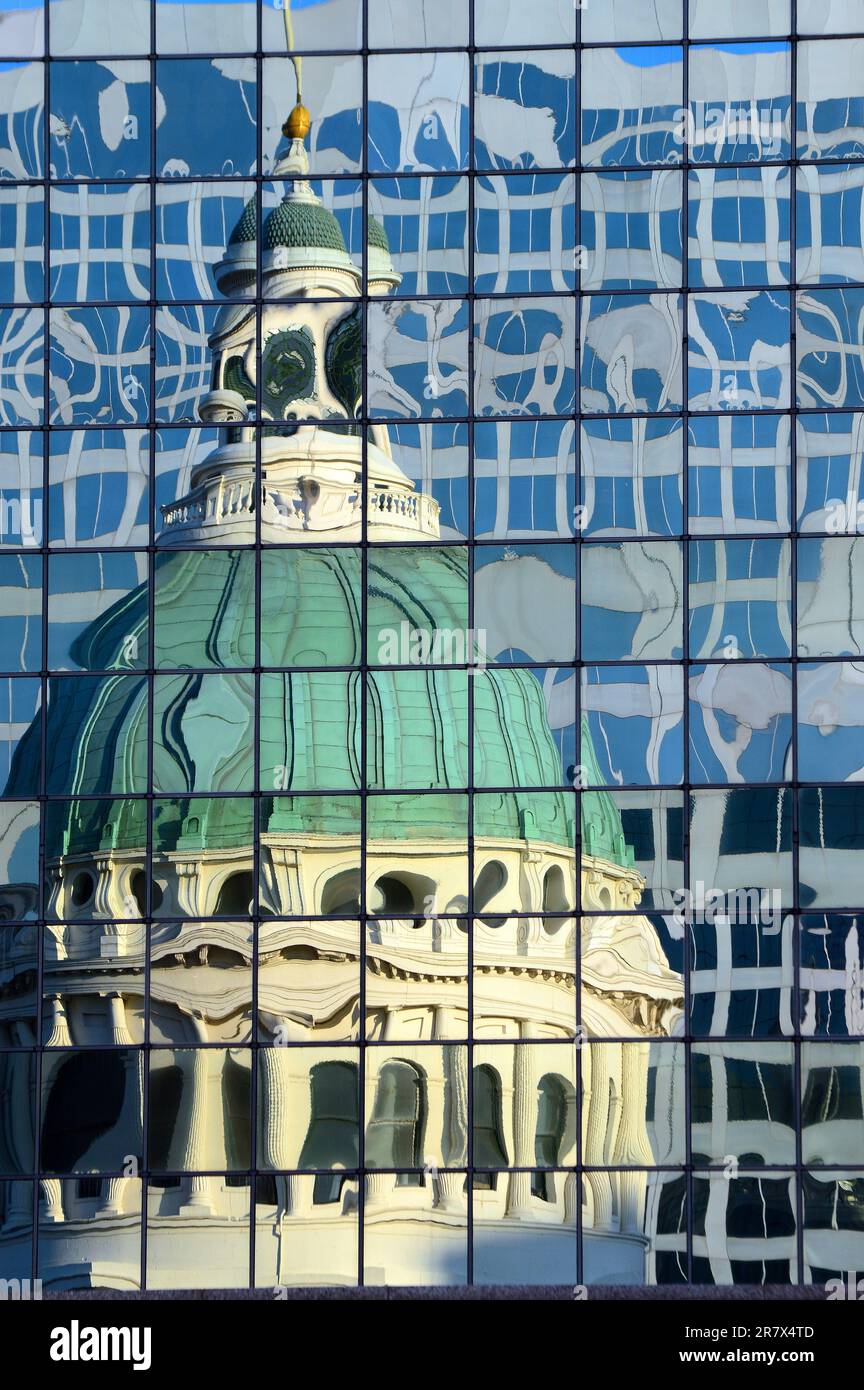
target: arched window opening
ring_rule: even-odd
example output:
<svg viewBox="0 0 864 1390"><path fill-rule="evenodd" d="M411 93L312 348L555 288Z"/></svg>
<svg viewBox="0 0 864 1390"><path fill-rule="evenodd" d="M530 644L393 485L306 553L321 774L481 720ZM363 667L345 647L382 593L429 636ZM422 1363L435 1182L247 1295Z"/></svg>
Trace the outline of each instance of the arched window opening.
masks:
<svg viewBox="0 0 864 1390"><path fill-rule="evenodd" d="M300 1169L355 1168L358 1161L359 1091L356 1064L332 1060L313 1066L310 1076L311 1098L311 1115L299 1162ZM321 1173L315 1179L313 1190L313 1204L325 1204L338 1201L345 1177L343 1172Z"/></svg>
<svg viewBox="0 0 864 1390"><path fill-rule="evenodd" d="M476 1169L494 1169L506 1167L508 1161L503 1131L500 1077L492 1067L484 1064L475 1068L473 1074L473 1136L474 1164ZM474 1174L474 1188L494 1190L497 1184L497 1172L480 1172Z"/></svg>
<svg viewBox="0 0 864 1390"><path fill-rule="evenodd" d="M146 876L143 870L136 870L132 875L130 887L132 896L142 917L147 916L146 891ZM156 911L161 907L164 895L161 887L154 878L151 882L151 910Z"/></svg>
<svg viewBox="0 0 864 1390"><path fill-rule="evenodd" d="M68 1173L74 1170L98 1139L115 1128L122 1112L126 1082L125 1055L119 1052L100 1050L79 1053L63 1063L56 1075L48 1097L42 1129L42 1165L45 1172Z"/></svg>
<svg viewBox="0 0 864 1390"><path fill-rule="evenodd" d="M76 874L72 880L71 889L71 900L74 907L83 907L92 899L95 889L95 879L89 871L83 870Z"/></svg>
<svg viewBox="0 0 864 1390"><path fill-rule="evenodd" d="M321 903L321 913L326 916L352 914L360 911L360 874L358 870L350 869L337 874L324 885Z"/></svg>
<svg viewBox="0 0 864 1390"><path fill-rule="evenodd" d="M390 915L394 916L413 915L415 911L415 901L414 894L409 886L400 879L392 875L384 875L376 881L371 898L370 908L378 915Z"/></svg>
<svg viewBox="0 0 864 1390"><path fill-rule="evenodd" d="M553 1075L544 1075L538 1086L538 1105L535 1135L535 1161L540 1168L551 1169L559 1167L566 1122L567 1102L565 1089L561 1081ZM554 1179L551 1173L539 1171L532 1174L532 1193L543 1200L554 1201Z"/></svg>
<svg viewBox="0 0 864 1390"><path fill-rule="evenodd" d="M423 1168L423 1141L426 1117L425 1078L415 1066L403 1061L392 1061L385 1064L379 1074L373 1107L366 1134L366 1159L368 1168L390 1169ZM404 1173L397 1175L397 1186L423 1186L425 1177L422 1172Z"/></svg>
<svg viewBox="0 0 864 1390"><path fill-rule="evenodd" d="M150 1075L149 1127L149 1166L156 1172L170 1168L170 1154L172 1139L180 1112L184 1081L182 1068L176 1065L152 1068Z"/></svg>
<svg viewBox="0 0 864 1390"><path fill-rule="evenodd" d="M483 916L483 911L488 905L504 888L508 876L505 867L498 861L492 860L482 867L476 879L474 889L474 912L490 928L500 928L508 920L502 916Z"/></svg>
<svg viewBox="0 0 864 1390"><path fill-rule="evenodd" d="M217 903L216 916L245 916L252 912L255 894L254 877L251 871L242 871L230 875L221 886Z"/></svg>
<svg viewBox="0 0 864 1390"><path fill-rule="evenodd" d="M231 1166L241 1169L249 1168L251 1162L250 1139L250 1092L251 1082L250 1071L229 1055L226 1058L223 1079L223 1095L226 1155Z"/></svg>
<svg viewBox="0 0 864 1390"><path fill-rule="evenodd" d="M543 910L548 912L567 911L570 906L567 898L565 877L561 865L553 865L546 872L543 882L543 893L542 904Z"/></svg>

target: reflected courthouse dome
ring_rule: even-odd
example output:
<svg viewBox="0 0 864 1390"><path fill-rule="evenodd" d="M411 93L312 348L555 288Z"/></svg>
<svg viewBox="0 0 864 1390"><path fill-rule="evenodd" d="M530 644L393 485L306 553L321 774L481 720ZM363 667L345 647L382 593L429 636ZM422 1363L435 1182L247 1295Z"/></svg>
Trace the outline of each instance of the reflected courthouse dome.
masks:
<svg viewBox="0 0 864 1390"><path fill-rule="evenodd" d="M212 386L199 411L220 429L219 447L193 472L189 493L164 507L152 602L144 585L88 624L71 647L80 674L50 680L46 750L48 787L72 793L48 806L46 830L46 1033L40 1109L42 1169L40 1268L48 1286L134 1285L146 1090L150 1283L172 1286L246 1282L250 1196L256 1221L258 1282L350 1282L356 1258L360 1129L364 1125L366 1252L369 1282L445 1283L464 1279L468 1130L473 1126L475 1261L515 1280L538 1239L550 1282L573 1280L580 1201L576 1165L576 1039L593 1038L583 1050L583 1160L590 1165L650 1165L673 1155L674 1135L648 1119L647 1090L666 1087L674 1054L649 1042L676 1029L684 993L647 918L635 914L643 885L611 794L565 790L542 687L531 671L489 666L468 624L466 551L439 542L438 507L394 463L385 426L373 427L364 450L356 417L361 383L360 269L348 256L338 222L308 187L303 139L295 138L277 171L289 190L262 222L263 307L226 304L211 335ZM591 1277L646 1279L645 1172L589 1171L582 1188L582 1219ZM225 295L255 295L258 206L251 199L230 237L216 276ZM2 1086L25 1146L33 1144L31 1055L4 1054ZM369 219L366 274L373 295L398 284L382 225ZM18 746L5 795L30 785L43 748L38 719ZM10 1183L0 1245L15 1246L27 1184ZM582 901L604 914L575 927L577 835L582 837ZM473 796L474 885L468 885L468 784L491 788ZM589 781L601 781L584 721L581 756ZM1 1025L12 1036L28 1027L7 998ZM365 1036L366 1119L359 1112L360 1035ZM437 646L419 658L403 647L425 632ZM260 332L261 467L255 472ZM477 1043L468 1075L469 982ZM367 539L397 543L360 552L365 501ZM577 1031L576 964L581 960L582 1020ZM257 901L261 918L256 953L250 916ZM149 1023L149 1070L139 1049Z"/></svg>

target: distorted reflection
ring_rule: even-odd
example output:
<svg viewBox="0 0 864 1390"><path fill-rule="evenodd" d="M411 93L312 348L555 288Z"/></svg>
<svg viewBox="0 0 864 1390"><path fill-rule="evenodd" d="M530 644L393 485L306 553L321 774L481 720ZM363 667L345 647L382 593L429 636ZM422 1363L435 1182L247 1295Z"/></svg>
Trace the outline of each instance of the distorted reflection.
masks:
<svg viewBox="0 0 864 1390"><path fill-rule="evenodd" d="M862 39L835 38L855 7L798 2L799 41L781 0L708 3L541 4L404 0L167 3L51 0L47 74L33 8L0 7L11 58L0 66L0 769L0 1278L41 1278L48 1289L188 1289L342 1285L585 1284L823 1282L864 1267L864 1004L859 869L864 840L859 694L864 626L864 368L861 357Z"/></svg>

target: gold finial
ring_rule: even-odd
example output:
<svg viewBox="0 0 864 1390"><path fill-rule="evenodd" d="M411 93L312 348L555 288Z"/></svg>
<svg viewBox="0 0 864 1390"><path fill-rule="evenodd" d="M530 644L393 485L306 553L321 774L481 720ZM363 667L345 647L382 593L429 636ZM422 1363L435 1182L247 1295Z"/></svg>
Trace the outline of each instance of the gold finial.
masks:
<svg viewBox="0 0 864 1390"><path fill-rule="evenodd" d="M311 127L311 120L309 112L299 101L290 113L282 127L283 136L291 140L304 140Z"/></svg>

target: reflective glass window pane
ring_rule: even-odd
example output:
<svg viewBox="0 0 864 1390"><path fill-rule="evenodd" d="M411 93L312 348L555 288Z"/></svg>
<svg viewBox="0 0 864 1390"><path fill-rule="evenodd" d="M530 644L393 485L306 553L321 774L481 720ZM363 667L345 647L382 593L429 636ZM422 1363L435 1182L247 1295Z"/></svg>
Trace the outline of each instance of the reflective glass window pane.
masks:
<svg viewBox="0 0 864 1390"><path fill-rule="evenodd" d="M50 153L58 177L124 179L148 174L151 156L151 74L148 62L137 59L106 64L90 60L50 63ZM97 41L89 52L99 51L103 44Z"/></svg>
<svg viewBox="0 0 864 1390"><path fill-rule="evenodd" d="M848 1037L864 1033L864 1025L852 983L861 965L861 952L858 916L826 912L802 915L799 924L799 952L801 980L801 996L800 1011L802 1023L814 1037Z"/></svg>
<svg viewBox="0 0 864 1390"><path fill-rule="evenodd" d="M790 280L790 179L787 171L772 165L757 169L696 169L688 175L689 221L689 283L692 287L724 285L785 284Z"/></svg>
<svg viewBox="0 0 864 1390"><path fill-rule="evenodd" d="M695 293L688 299L688 381L691 410L756 410L790 406L791 370L789 343L790 323L790 296L782 291Z"/></svg>
<svg viewBox="0 0 864 1390"><path fill-rule="evenodd" d="M860 59L862 39L842 39L817 42L802 42L798 44L797 139L798 158L862 158L864 151L859 134L864 113L864 83Z"/></svg>
<svg viewBox="0 0 864 1390"><path fill-rule="evenodd" d="M235 0L223 14L206 9L202 10L200 4L174 0L155 0L156 47L160 53L191 53L213 51L233 52L256 47L256 0Z"/></svg>
<svg viewBox="0 0 864 1390"><path fill-rule="evenodd" d="M0 634L5 666L12 671L36 671L42 666L41 650L44 619L43 614L43 581L37 557L21 555L2 555L0 559Z"/></svg>
<svg viewBox="0 0 864 1390"><path fill-rule="evenodd" d="M55 185L51 190L50 213L50 236L51 248L49 274L50 296L53 302L116 301L148 300L150 291L150 192L145 184L113 184Z"/></svg>
<svg viewBox="0 0 864 1390"><path fill-rule="evenodd" d="M521 664L527 661L571 662L575 657L576 635L576 551L568 544L526 545L484 546L474 550L474 593L475 641L490 661L502 664Z"/></svg>
<svg viewBox="0 0 864 1390"><path fill-rule="evenodd" d="M730 1178L727 1173L715 1172L693 1179L693 1245L692 1280L694 1284L715 1285L769 1283L795 1283L798 1277L797 1240L797 1187L795 1174L791 1172L762 1173L742 1167Z"/></svg>
<svg viewBox="0 0 864 1390"><path fill-rule="evenodd" d="M36 309L22 309L0 308L0 424L12 426L27 426L42 423L44 409L44 316Z"/></svg>
<svg viewBox="0 0 864 1390"><path fill-rule="evenodd" d="M648 172L600 172L583 174L581 178L581 236L585 244L581 254L581 286L583 290L673 289L682 282L682 245L681 174L669 169Z"/></svg>
<svg viewBox="0 0 864 1390"><path fill-rule="evenodd" d="M797 397L799 405L807 407L831 406L853 408L864 404L864 381L860 360L861 327L864 290L857 288L802 290L797 297Z"/></svg>
<svg viewBox="0 0 864 1390"><path fill-rule="evenodd" d="M132 425L146 422L150 415L151 367L149 310L139 307L95 306L80 308L55 308L50 313L49 404L51 421L69 426L80 424Z"/></svg>
<svg viewBox="0 0 864 1390"><path fill-rule="evenodd" d="M794 919L788 914L773 911L760 895L752 895L747 902L725 893L716 898L706 896L701 902L693 904L688 927L691 943L689 976L691 1029L696 1036L764 1039L790 1035L794 1030Z"/></svg>
<svg viewBox="0 0 864 1390"><path fill-rule="evenodd" d="M44 53L44 33L45 11L43 3L29 4L20 0L8 0L0 8L0 22L2 28L5 51L11 55L26 56L39 56Z"/></svg>
<svg viewBox="0 0 864 1390"><path fill-rule="evenodd" d="M855 878L858 855L864 842L864 803L860 787L853 785L819 786L803 788L799 793L799 829L801 845L799 856L799 893L801 901L808 907L842 908L849 906L856 897Z"/></svg>
<svg viewBox="0 0 864 1390"><path fill-rule="evenodd" d="M803 1202L805 1278L815 1284L824 1284L831 1297L848 1296L851 1276L857 1290L857 1280L861 1273L862 1189L862 1177L853 1170L836 1172L809 1171L803 1174Z"/></svg>
<svg viewBox="0 0 864 1390"><path fill-rule="evenodd" d="M679 46L665 46L604 48L582 53L582 158L585 165L591 167L675 163L681 160L682 143L683 52Z"/></svg>
<svg viewBox="0 0 864 1390"><path fill-rule="evenodd" d="M691 542L689 560L690 656L735 659L743 657L780 657L790 654L791 592L789 541L784 540L700 540Z"/></svg>
<svg viewBox="0 0 864 1390"><path fill-rule="evenodd" d="M468 40L468 7L460 0L418 0L375 0L368 0L369 43L372 48L393 48L401 45L427 47L458 45L465 46ZM531 34L531 42L536 38L536 34Z"/></svg>
<svg viewBox="0 0 864 1390"><path fill-rule="evenodd" d="M457 418L468 414L468 360L469 311L467 301L449 300L402 301L390 304L370 304L367 322L367 385L369 414L378 419L431 418Z"/></svg>
<svg viewBox="0 0 864 1390"><path fill-rule="evenodd" d="M470 78L467 53L427 52L420 54L397 53L371 56L368 65L368 166L371 172L449 171L467 167L469 142L468 119Z"/></svg>
<svg viewBox="0 0 864 1390"><path fill-rule="evenodd" d="M856 32L860 18L858 0L826 0L798 0L798 34L818 34L849 33Z"/></svg>
<svg viewBox="0 0 864 1390"><path fill-rule="evenodd" d="M364 163L364 125L363 64L357 55L332 57L303 56L302 63L303 97L306 107L316 115L307 141L309 166L313 176L356 172ZM289 151L290 143L282 128L294 103L298 78L289 57L266 57L262 63L262 172L271 172ZM305 24L324 21L322 41L309 47L333 47L333 8L338 5L341 10L339 34L344 21L346 41L354 10L359 10L359 0L323 0L318 5L279 11L262 4L264 32L273 17L281 31L268 46L277 53L284 47L284 18L287 13L296 32ZM390 145L390 126L396 113L382 104L382 120L392 163L374 161L370 147L368 166L395 172L401 167ZM374 124L370 105L370 141ZM377 59L379 64L394 61L389 57Z"/></svg>
<svg viewBox="0 0 864 1390"><path fill-rule="evenodd" d="M803 284L860 282L864 276L864 255L860 243L860 212L864 173L862 166L850 163L833 166L801 165L797 172L796 236L797 244L797 280Z"/></svg>
<svg viewBox="0 0 864 1390"><path fill-rule="evenodd" d="M565 0L541 0L529 13L518 0L474 0L474 22L476 43L483 44L501 42L511 45L533 45L546 42L563 44L575 41L575 25L572 9Z"/></svg>
<svg viewBox="0 0 864 1390"><path fill-rule="evenodd" d="M860 578L864 557L864 537L832 535L823 539L807 538L798 541L798 655L806 657L843 656L856 657L861 653L860 636L864 617Z"/></svg>
<svg viewBox="0 0 864 1390"><path fill-rule="evenodd" d="M789 45L781 42L698 44L689 50L689 111L686 134L693 160L700 163L749 163L788 158L790 153L791 107L791 54Z"/></svg>
<svg viewBox="0 0 864 1390"><path fill-rule="evenodd" d="M691 38L732 37L778 35L784 36L790 31L790 0L734 0L721 12L708 0L690 0L689 31Z"/></svg>
<svg viewBox="0 0 864 1390"><path fill-rule="evenodd" d="M44 1056L41 1083L41 1161L44 1172L58 1175L122 1173L129 1157L141 1162L143 1139L143 1053L136 1049L98 1049L67 1052L59 1050ZM56 1183L47 1195L60 1197L60 1183Z"/></svg>
<svg viewBox="0 0 864 1390"><path fill-rule="evenodd" d="M3 92L2 114L0 118L0 140L4 151L0 164L0 180L37 178L43 176L44 126L44 73L42 64L24 61L5 63L0 75L0 86Z"/></svg>
<svg viewBox="0 0 864 1390"><path fill-rule="evenodd" d="M376 179L368 184L369 211L383 226L392 262L402 280L393 290L399 295L460 294L468 290L468 184L465 178L440 175L409 178ZM483 239L488 244L494 236L494 227L488 219ZM507 215L508 201L505 197L500 215ZM477 252L481 251L479 213ZM499 203L493 203L494 216L499 214Z"/></svg>
<svg viewBox="0 0 864 1390"><path fill-rule="evenodd" d="M3 301L22 304L41 301L44 297L44 245L45 239L44 194L42 189L31 186L4 187L0 182L0 297Z"/></svg>
<svg viewBox="0 0 864 1390"><path fill-rule="evenodd" d="M483 415L540 414L570 414L575 404L575 309L570 300L548 300L533 298L522 300L480 300L475 303L474 340L474 402L477 413Z"/></svg>
<svg viewBox="0 0 864 1390"><path fill-rule="evenodd" d="M697 417L689 419L688 479L689 527L690 533L762 534L788 531L790 523L789 512L791 500L790 428L787 416L772 414L752 415L734 413Z"/></svg>
<svg viewBox="0 0 864 1390"><path fill-rule="evenodd" d="M630 296L595 295L582 299L580 331L582 343L581 370L581 403L584 414L679 411L682 401L682 302L678 296L635 294Z"/></svg>
<svg viewBox="0 0 864 1390"><path fill-rule="evenodd" d="M523 54L486 52L475 55L474 131L474 165L479 168L522 168L533 165L546 169L565 167L575 162L576 124L575 87L575 54L565 49Z"/></svg>
<svg viewBox="0 0 864 1390"><path fill-rule="evenodd" d="M721 903L746 887L744 898L746 911L770 911L777 914L792 903L792 816L791 797L787 788L756 787L730 790L698 789L690 793L690 887L695 899L705 901L706 893L719 894Z"/></svg>
<svg viewBox="0 0 864 1390"><path fill-rule="evenodd" d="M693 1047L691 1069L691 1141L696 1166L728 1164L728 1156L751 1167L763 1163L780 1164L794 1160L794 1117L795 1111L793 1053L790 1043L740 1043L699 1043Z"/></svg>
<svg viewBox="0 0 864 1390"><path fill-rule="evenodd" d="M256 71L254 58L248 57L225 62L200 58L160 59L156 66L156 79L161 100L162 120L157 122L155 160L156 169L162 177L188 178L203 175L250 175L257 167L255 125L256 93Z"/></svg>
<svg viewBox="0 0 864 1390"><path fill-rule="evenodd" d="M51 432L49 440L49 537L51 546L62 549L90 546L120 546L147 545L149 538L148 510L149 490L149 439L146 431L138 429L58 429Z"/></svg>
<svg viewBox="0 0 864 1390"><path fill-rule="evenodd" d="M582 535L666 535L679 533L683 528L682 508L683 434L680 421L641 419L583 420L580 439L580 499L575 510L575 528Z"/></svg>
<svg viewBox="0 0 864 1390"><path fill-rule="evenodd" d="M664 658L681 656L683 635L683 558L681 546L674 542L623 542L616 543L592 543L582 548L581 587L581 655L585 661Z"/></svg>
<svg viewBox="0 0 864 1390"><path fill-rule="evenodd" d="M150 24L151 14L151 0L130 0L121 16L112 0L47 0L49 9L51 54L55 56L87 55L99 52L112 53L147 54L151 46Z"/></svg>
<svg viewBox="0 0 864 1390"><path fill-rule="evenodd" d="M581 710L588 723L597 762L595 766L585 765L582 784L597 782L612 786L627 784L675 784L683 781L683 679L680 670L667 666L619 666L584 667L582 673Z"/></svg>
<svg viewBox="0 0 864 1390"><path fill-rule="evenodd" d="M689 675L689 779L694 783L773 782L785 779L791 766L792 722L792 673L790 665L732 662L691 665ZM802 754L799 736L799 761Z"/></svg>
<svg viewBox="0 0 864 1390"><path fill-rule="evenodd" d="M581 268L582 254L576 243L576 185L572 175L539 174L486 175L475 181L474 269L476 290L490 292L566 290L575 288L577 270Z"/></svg>
<svg viewBox="0 0 864 1390"><path fill-rule="evenodd" d="M40 433L28 430L0 432L0 492L3 504L0 514L0 549L8 550L37 547L43 543L44 510L43 481L43 441Z"/></svg>
<svg viewBox="0 0 864 1390"><path fill-rule="evenodd" d="M48 664L52 670L79 670L140 669L148 664L149 639L147 560L145 555L132 552L92 552L52 556L48 565L49 588L47 609L48 627Z"/></svg>
<svg viewBox="0 0 864 1390"><path fill-rule="evenodd" d="M814 1166L851 1164L864 1129L864 1109L862 1105L862 1047L861 1043L816 1041L802 1044L801 1076L802 1144L804 1161Z"/></svg>

